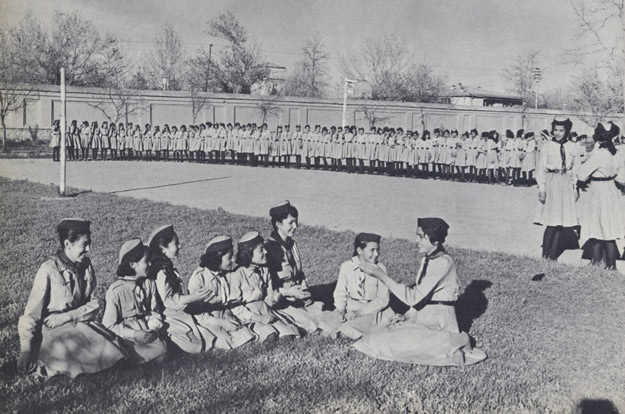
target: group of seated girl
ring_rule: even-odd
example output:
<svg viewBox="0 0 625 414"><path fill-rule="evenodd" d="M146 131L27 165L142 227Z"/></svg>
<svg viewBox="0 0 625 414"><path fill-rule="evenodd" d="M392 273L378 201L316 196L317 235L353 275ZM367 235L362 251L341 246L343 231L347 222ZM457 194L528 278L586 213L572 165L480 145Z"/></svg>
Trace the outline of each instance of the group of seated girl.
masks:
<svg viewBox="0 0 625 414"><path fill-rule="evenodd" d="M180 248L178 236L170 224L154 229L145 245L139 238L125 242L120 249L116 281L109 286L101 324L95 320L100 304L93 294L97 282L88 255L91 242L90 221L75 218L63 220L57 227L61 249L42 264L35 278L25 311L18 324L21 348L19 369L49 376L61 374L71 377L101 371L118 363L139 364L153 360L164 361L173 347L188 353L199 353L214 349L232 349L248 343L300 337L320 331L322 335L346 337L358 341L353 345L361 351L378 358L434 365L463 365L482 361L486 356L481 350L471 348L468 335L458 329L454 305L459 293L459 284L454 263L442 246L448 226L442 219L419 219L417 234L419 250L424 256L415 288L407 288L388 277L386 267L378 262L380 236L364 232L356 236L353 257L342 264L334 294L335 310L324 310L321 301L315 301L308 288L298 247L293 238L298 225L298 210L287 201L270 209L273 230L267 241L256 231L249 231L238 240L236 257L232 240L229 236L217 236L210 240L186 287L174 264ZM395 314L389 306L389 290L402 301L414 307L404 315Z"/></svg>

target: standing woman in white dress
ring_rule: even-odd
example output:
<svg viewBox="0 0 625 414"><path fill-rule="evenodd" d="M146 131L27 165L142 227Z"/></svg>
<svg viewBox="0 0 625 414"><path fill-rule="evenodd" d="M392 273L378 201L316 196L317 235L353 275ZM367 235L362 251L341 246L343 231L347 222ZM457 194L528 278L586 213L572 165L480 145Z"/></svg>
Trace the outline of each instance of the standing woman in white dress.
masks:
<svg viewBox="0 0 625 414"><path fill-rule="evenodd" d="M522 161L521 165L522 179L523 183L527 186L531 186L533 181L533 175L536 165L536 158L537 144L533 132L529 132L525 134L524 147L522 154Z"/></svg>
<svg viewBox="0 0 625 414"><path fill-rule="evenodd" d="M579 162L578 157L579 152L576 144L568 140L572 125L570 119L555 118L552 122L552 131L553 139L544 143L541 149L540 166L536 173L536 178L539 190L538 199L542 205L535 223L546 226L543 238L542 254L545 259L556 260L562 252L568 248L579 248L578 243L574 236L573 229L579 225L578 219L577 202L579 195L575 188L576 180L573 172L577 167Z"/></svg>
<svg viewBox="0 0 625 414"><path fill-rule="evenodd" d="M616 270L616 261L619 254L616 240L625 238L625 215L621 207L620 193L615 185L615 181L625 185L625 166L620 162L613 140L620 132L619 128L614 123L610 122L606 125L600 123L596 128L593 138L598 146L586 161L576 170L577 179L583 182L589 181L589 190L586 194L589 198L585 209L581 215L581 231L584 238L589 240L586 247L590 251L592 264L597 265L604 261L607 269Z"/></svg>

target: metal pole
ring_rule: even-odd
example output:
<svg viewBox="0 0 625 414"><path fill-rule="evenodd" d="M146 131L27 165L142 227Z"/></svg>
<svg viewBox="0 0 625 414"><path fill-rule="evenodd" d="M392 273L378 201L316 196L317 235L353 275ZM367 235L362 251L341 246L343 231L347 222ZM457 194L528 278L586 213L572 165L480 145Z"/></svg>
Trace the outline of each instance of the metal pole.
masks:
<svg viewBox="0 0 625 414"><path fill-rule="evenodd" d="M538 101L538 89L539 83L540 82L536 81L535 99L535 109L537 109Z"/></svg>
<svg viewBox="0 0 625 414"><path fill-rule="evenodd" d="M62 67L61 70L61 107L60 130L61 134L60 157L60 163L61 167L60 172L60 182L59 191L61 197L65 196L66 172L66 102L65 72L66 71Z"/></svg>
<svg viewBox="0 0 625 414"><path fill-rule="evenodd" d="M346 111L347 91L347 78L345 78L344 85L343 104L342 122L342 126L348 125L346 123Z"/></svg>
<svg viewBox="0 0 625 414"><path fill-rule="evenodd" d="M211 58L213 44L209 44L208 66L207 75L207 80L206 89L208 92L210 80Z"/></svg>

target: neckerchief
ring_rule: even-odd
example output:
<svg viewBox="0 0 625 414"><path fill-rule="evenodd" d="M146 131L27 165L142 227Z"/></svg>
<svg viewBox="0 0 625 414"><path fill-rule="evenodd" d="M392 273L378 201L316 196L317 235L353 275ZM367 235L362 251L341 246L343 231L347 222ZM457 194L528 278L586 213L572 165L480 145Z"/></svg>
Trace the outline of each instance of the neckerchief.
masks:
<svg viewBox="0 0 625 414"><path fill-rule="evenodd" d="M566 153L564 144L569 140L565 137L563 138L559 141L555 139L555 136L552 140L552 141L560 145L560 154L562 162L561 172L564 173L566 170Z"/></svg>
<svg viewBox="0 0 625 414"><path fill-rule="evenodd" d="M422 269L417 280L417 285L419 285L425 275L426 275L427 269L430 259L433 259L437 257L446 252L443 246L439 244L435 250L430 254L425 256L424 263L422 267Z"/></svg>

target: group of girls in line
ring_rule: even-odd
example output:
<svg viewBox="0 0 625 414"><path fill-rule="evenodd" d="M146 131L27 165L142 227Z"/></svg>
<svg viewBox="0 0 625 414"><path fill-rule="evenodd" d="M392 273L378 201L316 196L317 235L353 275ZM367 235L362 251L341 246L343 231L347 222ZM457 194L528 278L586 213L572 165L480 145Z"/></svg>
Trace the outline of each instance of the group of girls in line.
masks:
<svg viewBox="0 0 625 414"><path fill-rule="evenodd" d="M356 340L357 349L376 357L431 365L464 365L482 361L486 356L481 350L472 348L467 334L459 331L454 306L459 294L459 282L454 262L442 246L449 226L440 218L418 219L417 244L423 257L414 288L403 286L389 277L386 268L379 262L380 236L361 232L355 239L353 257L342 264L334 294L335 310L324 310L321 302L312 297L303 269L299 248L293 237L298 226L298 210L287 201L269 210L273 230L266 240L256 231L249 231L238 240L236 256L230 236L217 236L209 241L186 286L174 263L180 249L178 236L171 225L160 226L152 232L145 245L138 237L122 244L118 259L117 280L108 287L102 320L96 320L100 305L94 294L96 283L95 273L88 256L91 243L90 222L79 218L64 219L57 227L61 249L43 263L36 274L24 314L18 322L21 351L18 366L22 371L51 376L62 374L73 378L80 374L98 372L119 363L138 364L154 360L164 361L173 347L188 353L202 353L214 348L231 349L250 343L300 337L316 332L333 337L339 335ZM389 308L389 290L413 309L402 315L396 314Z"/></svg>
<svg viewBox="0 0 625 414"><path fill-rule="evenodd" d="M554 118L551 133L545 132L551 138L543 144L537 174L539 208L534 222L545 226L542 248L543 257L554 261L566 250L580 248L579 240L584 240L582 258L590 260L592 264L598 265L602 264L609 269L616 269L616 260L625 259L625 252L620 255L617 243L625 240L625 200L619 191L625 187L625 150L617 148L615 144L618 140L620 128L612 122L598 124L592 137L595 143L593 150L585 158L581 158L577 144L571 140L572 122L567 118Z"/></svg>
<svg viewBox="0 0 625 414"><path fill-rule="evenodd" d="M266 125L209 123L179 127L124 124L85 122L79 127L73 120L66 135L67 152L70 160L122 159L163 160L248 164L254 166L290 166L363 173L397 175L411 177L522 185L534 184L533 176L542 144L549 137L519 130L516 134L508 129L503 137L495 130L480 133L475 129L460 135L457 130L434 129L433 134L426 130L421 134L416 131L405 131L401 128L371 128L369 132L354 126L323 128L318 124L314 127L297 125L292 132L289 125L277 126L276 131L269 131ZM53 159L58 161L60 140L58 121L54 126L50 145L53 149ZM586 151L582 139L579 149L582 157Z"/></svg>

